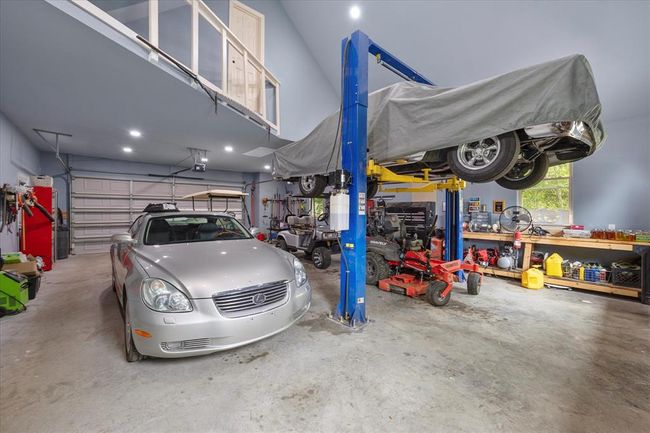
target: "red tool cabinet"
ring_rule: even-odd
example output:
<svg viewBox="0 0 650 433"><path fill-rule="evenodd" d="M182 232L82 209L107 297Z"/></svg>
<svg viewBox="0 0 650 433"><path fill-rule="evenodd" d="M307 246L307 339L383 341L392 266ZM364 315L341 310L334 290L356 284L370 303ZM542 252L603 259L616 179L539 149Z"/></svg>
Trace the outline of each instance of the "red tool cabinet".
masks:
<svg viewBox="0 0 650 433"><path fill-rule="evenodd" d="M52 269L53 257L53 223L44 215L39 211L33 208L33 216L28 216L24 211L22 217L22 246L21 251L26 254L30 254L35 257L39 256L43 259L44 265L43 270L48 271ZM53 197L53 187L34 186L33 191L39 203L52 215Z"/></svg>

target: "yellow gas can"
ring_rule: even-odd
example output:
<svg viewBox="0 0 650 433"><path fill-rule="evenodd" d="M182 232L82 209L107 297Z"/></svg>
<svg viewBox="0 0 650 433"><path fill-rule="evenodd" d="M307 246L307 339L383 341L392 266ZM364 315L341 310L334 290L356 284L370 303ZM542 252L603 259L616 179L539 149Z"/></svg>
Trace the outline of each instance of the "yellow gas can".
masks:
<svg viewBox="0 0 650 433"><path fill-rule="evenodd" d="M541 270L534 268L530 268L522 273L522 286L529 289L536 290L544 288L544 274Z"/></svg>
<svg viewBox="0 0 650 433"><path fill-rule="evenodd" d="M545 261L546 275L554 277L563 277L562 266L563 258L559 254L554 253L548 257Z"/></svg>

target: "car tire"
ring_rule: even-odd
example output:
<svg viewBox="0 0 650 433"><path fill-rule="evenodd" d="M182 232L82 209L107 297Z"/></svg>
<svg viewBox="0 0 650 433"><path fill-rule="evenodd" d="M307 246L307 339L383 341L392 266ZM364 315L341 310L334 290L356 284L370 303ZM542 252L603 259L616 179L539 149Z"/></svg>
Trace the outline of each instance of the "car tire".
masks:
<svg viewBox="0 0 650 433"><path fill-rule="evenodd" d="M549 168L549 163L548 156L544 153L539 156L531 163L518 163L507 173L500 178L496 180L497 184L507 189L516 190L523 190L534 186L540 182L545 178Z"/></svg>
<svg viewBox="0 0 650 433"><path fill-rule="evenodd" d="M325 247L320 246L315 248L312 252L312 261L315 267L319 269L327 269L331 264L331 253L329 249Z"/></svg>
<svg viewBox="0 0 650 433"><path fill-rule="evenodd" d="M390 268L382 256L374 252L368 252L366 255L366 285L377 285L379 281L389 277L390 275Z"/></svg>
<svg viewBox="0 0 650 433"><path fill-rule="evenodd" d="M481 274L477 272L470 272L467 276L467 288L468 294L473 295L477 295L480 293L481 281Z"/></svg>
<svg viewBox="0 0 650 433"><path fill-rule="evenodd" d="M430 282L428 289L427 288L426 298L429 303L435 306L442 306L446 305L449 301L451 297L451 291L444 297L441 296L442 292L446 289L447 283L439 280L435 280Z"/></svg>
<svg viewBox="0 0 650 433"><path fill-rule="evenodd" d="M452 172L464 181L481 183L493 181L500 178L511 170L517 161L520 151L520 140L514 131L494 137L487 138L476 142L461 145L451 149L447 153L447 161Z"/></svg>
<svg viewBox="0 0 650 433"><path fill-rule="evenodd" d="M276 242L276 247L284 251L288 251L288 247L285 239L281 238L278 238Z"/></svg>
<svg viewBox="0 0 650 433"><path fill-rule="evenodd" d="M133 340L133 336L130 322L130 318L126 294L126 289L123 294L123 314L124 332L125 354L126 360L129 362L136 362L142 360L143 356L138 351Z"/></svg>
<svg viewBox="0 0 650 433"><path fill-rule="evenodd" d="M366 195L367 199L370 199L374 197L377 193L379 189L379 183L375 180L368 179L367 184L367 190Z"/></svg>
<svg viewBox="0 0 650 433"><path fill-rule="evenodd" d="M313 175L309 176L302 176L299 181L299 188L303 196L311 198L317 197L323 194L324 191L327 186L327 177L320 175Z"/></svg>

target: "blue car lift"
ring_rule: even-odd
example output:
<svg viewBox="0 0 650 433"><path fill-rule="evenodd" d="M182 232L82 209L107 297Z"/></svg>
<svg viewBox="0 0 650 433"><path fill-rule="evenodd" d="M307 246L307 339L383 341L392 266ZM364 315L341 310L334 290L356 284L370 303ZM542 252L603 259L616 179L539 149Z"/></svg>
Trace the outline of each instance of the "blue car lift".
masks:
<svg viewBox="0 0 650 433"><path fill-rule="evenodd" d="M367 322L365 307L366 265L366 199L367 177L367 120L368 98L368 53L373 55L380 64L405 79L429 85L433 83L370 39L365 33L357 30L351 36L342 40L342 122L341 130L342 168L351 176L351 182L348 188L350 199L349 229L341 233L342 256L340 278L340 298L333 319L354 329L364 326ZM445 260L450 261L462 258L463 247L462 240L462 204L460 190L448 191L446 193L446 246Z"/></svg>

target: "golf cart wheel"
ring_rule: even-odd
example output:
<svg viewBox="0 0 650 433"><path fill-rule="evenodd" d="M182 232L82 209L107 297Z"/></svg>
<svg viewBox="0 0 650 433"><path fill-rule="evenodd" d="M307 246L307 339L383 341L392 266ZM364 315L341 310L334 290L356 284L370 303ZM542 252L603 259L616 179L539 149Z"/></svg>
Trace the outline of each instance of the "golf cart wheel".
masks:
<svg viewBox="0 0 650 433"><path fill-rule="evenodd" d="M321 246L322 247L316 247L312 252L312 261L315 267L319 269L327 269L331 264L331 253L329 249Z"/></svg>
<svg viewBox="0 0 650 433"><path fill-rule="evenodd" d="M455 148L450 149L447 153L447 158L450 169L458 177L469 182L489 182L500 178L511 170L517 161L520 151L520 141L515 131L497 136L487 138L471 143L462 144Z"/></svg>
<svg viewBox="0 0 650 433"><path fill-rule="evenodd" d="M367 190L366 195L367 199L370 199L374 197L377 193L379 189L379 184L376 180L368 179L367 184Z"/></svg>
<svg viewBox="0 0 650 433"><path fill-rule="evenodd" d="M507 189L516 190L523 190L534 186L544 179L547 173L549 166L548 156L543 153L532 162L518 163L507 173L501 178L496 180L497 184Z"/></svg>
<svg viewBox="0 0 650 433"><path fill-rule="evenodd" d="M451 297L451 290L444 298L442 295L443 291L447 288L447 283L443 281L435 280L431 281L427 290L426 298L429 303L435 306L442 306L446 305L449 301Z"/></svg>
<svg viewBox="0 0 650 433"><path fill-rule="evenodd" d="M327 177L320 175L312 175L308 176L302 176L299 181L299 188L302 194L303 195L311 198L320 196L324 191L327 185Z"/></svg>
<svg viewBox="0 0 650 433"><path fill-rule="evenodd" d="M127 362L136 362L142 360L143 356L139 353L134 343L127 300L126 294L126 290L124 290L123 299L123 310L125 355Z"/></svg>
<svg viewBox="0 0 650 433"><path fill-rule="evenodd" d="M377 285L380 280L390 277L390 269L388 265L382 256L376 253L372 252L368 252L366 255L366 285Z"/></svg>
<svg viewBox="0 0 650 433"><path fill-rule="evenodd" d="M467 276L467 288L468 294L473 295L477 295L480 293L481 281L481 274L477 272L470 272Z"/></svg>
<svg viewBox="0 0 650 433"><path fill-rule="evenodd" d="M286 242L285 239L281 238L278 238L276 242L276 247L284 251L288 251L288 247Z"/></svg>

